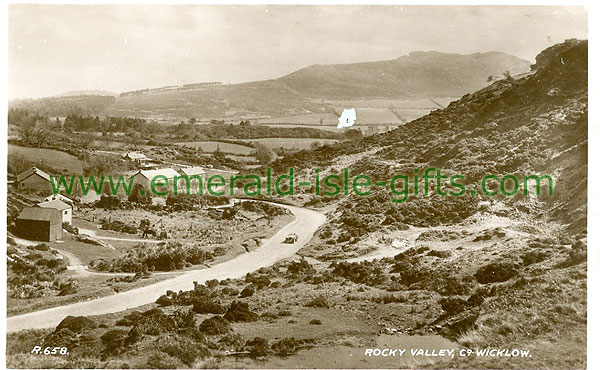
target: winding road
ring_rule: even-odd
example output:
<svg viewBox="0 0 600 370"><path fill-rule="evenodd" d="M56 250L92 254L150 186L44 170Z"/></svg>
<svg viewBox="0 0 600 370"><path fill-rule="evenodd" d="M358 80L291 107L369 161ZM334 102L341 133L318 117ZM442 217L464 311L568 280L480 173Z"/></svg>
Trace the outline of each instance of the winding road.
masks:
<svg viewBox="0 0 600 370"><path fill-rule="evenodd" d="M281 260L292 256L302 247L309 242L318 228L325 222L326 218L323 214L309 209L287 205L272 203L287 209L295 216L295 220L288 224L273 236L263 242L262 246L248 253L239 255L228 261L213 266L207 269L190 271L174 278L124 292L96 299L47 309L7 318L7 332L14 332L27 329L38 329L54 327L67 316L81 316L98 315L117 312L154 302L168 290L192 290L194 281L201 283L214 279L239 278L262 267L267 267ZM283 244L284 238L291 233L297 233L298 241L294 244Z"/></svg>

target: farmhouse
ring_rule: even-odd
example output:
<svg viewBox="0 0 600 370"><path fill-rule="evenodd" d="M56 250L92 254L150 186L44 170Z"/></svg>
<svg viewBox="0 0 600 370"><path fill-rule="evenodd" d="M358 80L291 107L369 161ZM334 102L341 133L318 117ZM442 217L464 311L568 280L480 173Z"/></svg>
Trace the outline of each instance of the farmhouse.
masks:
<svg viewBox="0 0 600 370"><path fill-rule="evenodd" d="M239 174L239 171L231 170L225 170L210 168L205 168L206 175L205 176L206 178L210 178L212 176L219 175L224 177L226 181L228 181L230 177Z"/></svg>
<svg viewBox="0 0 600 370"><path fill-rule="evenodd" d="M43 202L38 204L39 207L46 208L52 208L58 210L61 214L62 219L62 223L66 222L72 225L72 206L69 204L58 199L52 200Z"/></svg>
<svg viewBox="0 0 600 370"><path fill-rule="evenodd" d="M47 191L51 189L50 176L44 172L33 166L32 168L17 175L17 184L18 190L37 191Z"/></svg>
<svg viewBox="0 0 600 370"><path fill-rule="evenodd" d="M61 212L54 208L26 207L20 213L15 222L18 234L24 238L30 240L52 242L62 238L62 221Z"/></svg>
<svg viewBox="0 0 600 370"><path fill-rule="evenodd" d="M147 156L141 153L137 152L128 152L123 155L123 158L132 161L137 164L142 164L147 161L150 160Z"/></svg>
<svg viewBox="0 0 600 370"><path fill-rule="evenodd" d="M169 184L172 185L174 177L180 174L172 168L162 168L164 169L146 170L138 170L133 176L134 178L133 183L134 185L138 184L146 189L150 189L150 186L152 179L157 178L155 181L155 186L159 186L161 184L167 185ZM163 176L168 180L168 184L164 184L164 178L161 177ZM165 191L162 188L161 191Z"/></svg>
<svg viewBox="0 0 600 370"><path fill-rule="evenodd" d="M188 180L189 184L190 193L197 193L201 186L205 188L206 174L205 170L201 167L187 167L178 169L179 177L184 177L183 179L179 179L177 185L178 189L178 193L186 193L188 188ZM187 180L184 176L187 176Z"/></svg>
<svg viewBox="0 0 600 370"><path fill-rule="evenodd" d="M43 199L45 200L43 201L60 200L72 206L74 205L74 201L70 198L59 193L57 194L52 194Z"/></svg>

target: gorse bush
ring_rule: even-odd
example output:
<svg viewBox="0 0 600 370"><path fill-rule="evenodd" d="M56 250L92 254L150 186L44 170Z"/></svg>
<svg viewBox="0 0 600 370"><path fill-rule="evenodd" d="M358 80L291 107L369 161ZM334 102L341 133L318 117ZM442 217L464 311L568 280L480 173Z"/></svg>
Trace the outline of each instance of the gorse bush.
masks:
<svg viewBox="0 0 600 370"><path fill-rule="evenodd" d="M306 305L306 306L313 307L319 307L328 308L329 304L328 300L325 296L321 294L316 296L309 301Z"/></svg>
<svg viewBox="0 0 600 370"><path fill-rule="evenodd" d="M237 301L233 301L227 311L223 317L227 320L231 322L249 322L258 320L258 315L250 310L248 304L243 302Z"/></svg>
<svg viewBox="0 0 600 370"><path fill-rule="evenodd" d="M479 268L475 274L475 277L478 282L483 284L490 283L502 282L506 281L510 279L518 274L518 265L512 263L502 262L495 262Z"/></svg>
<svg viewBox="0 0 600 370"><path fill-rule="evenodd" d="M221 316L214 316L205 320L199 325L199 331L206 334L210 335L214 335L225 334L232 330L230 322Z"/></svg>
<svg viewBox="0 0 600 370"><path fill-rule="evenodd" d="M124 272L165 271L170 271L182 269L190 265L195 265L204 263L213 260L214 256L212 252L204 249L199 245L183 245L177 242L161 243L152 245L139 244L128 250L119 257L110 262L104 261L93 261L92 263L99 271Z"/></svg>

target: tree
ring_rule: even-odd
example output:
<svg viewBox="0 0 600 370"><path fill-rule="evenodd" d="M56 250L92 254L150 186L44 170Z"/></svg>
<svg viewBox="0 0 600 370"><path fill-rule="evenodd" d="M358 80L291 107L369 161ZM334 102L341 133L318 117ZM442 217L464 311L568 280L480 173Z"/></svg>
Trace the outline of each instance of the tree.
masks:
<svg viewBox="0 0 600 370"><path fill-rule="evenodd" d="M144 219L140 221L138 228L138 229L143 231L149 228L150 226L150 220L146 218L144 218Z"/></svg>
<svg viewBox="0 0 600 370"><path fill-rule="evenodd" d="M273 150L269 148L265 145L261 143L257 142L255 143L256 157L257 159L260 163L264 164L268 164L274 161L277 157Z"/></svg>

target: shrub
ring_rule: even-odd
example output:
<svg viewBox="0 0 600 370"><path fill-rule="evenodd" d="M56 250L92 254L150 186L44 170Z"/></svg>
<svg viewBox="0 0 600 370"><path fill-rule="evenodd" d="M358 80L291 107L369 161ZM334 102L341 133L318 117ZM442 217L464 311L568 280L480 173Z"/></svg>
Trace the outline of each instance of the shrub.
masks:
<svg viewBox="0 0 600 370"><path fill-rule="evenodd" d="M76 346L77 338L77 334L67 328L62 328L56 330L48 335L44 339L44 347L48 346L53 347L66 347L70 349Z"/></svg>
<svg viewBox="0 0 600 370"><path fill-rule="evenodd" d="M254 287L250 284L249 284L242 290L240 294L240 298L243 298L251 296L255 293Z"/></svg>
<svg viewBox="0 0 600 370"><path fill-rule="evenodd" d="M321 320L317 319L314 319L310 321L309 324L316 325L322 325L322 324Z"/></svg>
<svg viewBox="0 0 600 370"><path fill-rule="evenodd" d="M193 311L197 313L204 314L218 314L223 313L224 309L220 304L207 297L205 298L201 298L194 301L193 306Z"/></svg>
<svg viewBox="0 0 600 370"><path fill-rule="evenodd" d="M507 281L518 274L518 265L510 263L500 262L494 262L482 267L476 272L475 277L478 282L483 284Z"/></svg>
<svg viewBox="0 0 600 370"><path fill-rule="evenodd" d="M245 281L253 284L257 289L261 289L267 286L271 283L270 279L266 276L262 275L250 273L246 275Z"/></svg>
<svg viewBox="0 0 600 370"><path fill-rule="evenodd" d="M310 301L306 304L306 306L311 307L321 307L328 308L329 304L327 299L323 294L316 296Z"/></svg>
<svg viewBox="0 0 600 370"><path fill-rule="evenodd" d="M454 277L449 277L439 276L435 281L435 285L434 290L444 296L457 295L465 295L469 293L471 289L471 283L467 281L460 281Z"/></svg>
<svg viewBox="0 0 600 370"><path fill-rule="evenodd" d="M292 275L305 274L312 274L316 271L315 270L303 257L301 260L297 262L293 261L288 265L287 269L287 273Z"/></svg>
<svg viewBox="0 0 600 370"><path fill-rule="evenodd" d="M78 290L78 285L77 281L73 279L69 279L69 280L65 282L61 282L59 286L59 291L58 296L63 296L71 294L75 294Z"/></svg>
<svg viewBox="0 0 600 370"><path fill-rule="evenodd" d="M117 354L121 352L125 346L128 336L128 332L120 329L114 329L107 332L100 337L102 341L105 346L105 352L112 354Z"/></svg>
<svg viewBox="0 0 600 370"><path fill-rule="evenodd" d="M163 353L159 354L160 353L154 353L149 357L147 363L146 361L145 367L149 369L174 369L178 368L179 362L177 359L167 356Z"/></svg>
<svg viewBox="0 0 600 370"><path fill-rule="evenodd" d="M530 251L521 256L522 262L523 260L523 265L526 266L544 261L548 256L545 252L539 251Z"/></svg>
<svg viewBox="0 0 600 370"><path fill-rule="evenodd" d="M103 194L100 199L94 203L94 207L98 208L111 209L117 209L121 207L121 202L117 196L107 195Z"/></svg>
<svg viewBox="0 0 600 370"><path fill-rule="evenodd" d="M195 328L196 323L195 316L193 310L187 310L181 309L173 312L171 316L175 322L176 327L180 329L191 328Z"/></svg>
<svg viewBox="0 0 600 370"><path fill-rule="evenodd" d="M454 314L465 310L468 305L467 301L459 297L453 297L441 298L438 302L441 306L443 310L449 314Z"/></svg>
<svg viewBox="0 0 600 370"><path fill-rule="evenodd" d="M50 251L50 249L46 244L42 243L41 243L34 246L34 249L40 251Z"/></svg>
<svg viewBox="0 0 600 370"><path fill-rule="evenodd" d="M248 304L243 302L235 301L231 303L231 304L228 310L223 317L230 322L243 322L258 321L258 315L250 310Z"/></svg>
<svg viewBox="0 0 600 370"><path fill-rule="evenodd" d="M287 356L294 353L298 351L302 345L313 342L313 340L298 340L292 337L290 338L285 338L275 342L271 347L274 352L280 356Z"/></svg>
<svg viewBox="0 0 600 370"><path fill-rule="evenodd" d="M216 288L219 284L219 281L217 279L214 279L210 280L205 283L208 288L212 290L212 289Z"/></svg>
<svg viewBox="0 0 600 370"><path fill-rule="evenodd" d="M358 284L365 284L373 286L380 284L385 281L386 277L381 268L373 263L367 261L359 263L341 262L332 264L331 267L333 267L332 274L340 276Z"/></svg>
<svg viewBox="0 0 600 370"><path fill-rule="evenodd" d="M160 346L160 351L167 354L172 357L176 358L189 367L191 367L198 357L206 357L210 352L204 346L200 346L189 339L177 336L177 338L173 338L169 337L167 343Z"/></svg>
<svg viewBox="0 0 600 370"><path fill-rule="evenodd" d="M263 357L269 354L269 350L268 341L264 338L259 337L255 337L254 339L247 341L243 348L244 349L250 352L249 355L252 358Z"/></svg>
<svg viewBox="0 0 600 370"><path fill-rule="evenodd" d="M157 335L161 332L177 329L177 324L175 320L167 315L159 308L155 308L144 312L135 311L127 315L117 322L116 325L121 326L132 326L138 329L141 333L153 335Z"/></svg>
<svg viewBox="0 0 600 370"><path fill-rule="evenodd" d="M164 271L169 271L182 269L190 264L197 265L213 259L212 253L203 249L201 245L183 245L178 242L168 242L151 245L143 244L139 244L124 252L116 259L111 262L109 269L113 271L130 272L136 272L149 270Z"/></svg>
<svg viewBox="0 0 600 370"><path fill-rule="evenodd" d="M452 255L451 251L443 250L432 250L427 253L428 256L432 256L440 258L446 258L451 256Z"/></svg>
<svg viewBox="0 0 600 370"><path fill-rule="evenodd" d="M156 302L158 304L162 307L169 306L173 304L173 301L165 295L163 295L159 297Z"/></svg>
<svg viewBox="0 0 600 370"><path fill-rule="evenodd" d="M241 335L232 333L228 333L221 338L218 343L223 347L226 349L232 349L236 350L236 351L241 349L245 343L244 339Z"/></svg>
<svg viewBox="0 0 600 370"><path fill-rule="evenodd" d="M93 329L97 328L97 324L92 320L84 316L68 316L60 322L55 331L58 331L64 328L68 329L75 333L79 333L86 329Z"/></svg>
<svg viewBox="0 0 600 370"><path fill-rule="evenodd" d="M135 225L130 225L118 220L113 220L101 219L101 225L103 230L109 230L131 234L136 234L138 230Z"/></svg>
<svg viewBox="0 0 600 370"><path fill-rule="evenodd" d="M225 334L229 332L232 328L230 322L221 316L214 316L210 318L203 321L199 326L199 330L204 333L210 335L214 335Z"/></svg>

